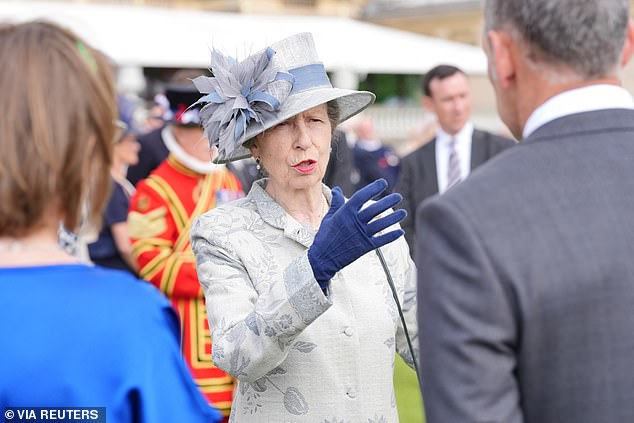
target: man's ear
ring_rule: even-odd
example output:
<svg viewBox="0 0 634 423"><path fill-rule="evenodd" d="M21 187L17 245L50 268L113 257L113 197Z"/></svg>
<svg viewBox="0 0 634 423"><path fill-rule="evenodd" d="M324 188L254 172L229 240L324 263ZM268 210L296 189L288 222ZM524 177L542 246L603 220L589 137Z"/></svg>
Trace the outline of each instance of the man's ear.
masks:
<svg viewBox="0 0 634 423"><path fill-rule="evenodd" d="M503 88L508 88L515 78L516 68L514 53L514 48L515 44L509 34L505 32L491 30L486 33L487 41L485 48L489 62L489 70L491 79L493 80Z"/></svg>
<svg viewBox="0 0 634 423"><path fill-rule="evenodd" d="M630 19L627 27L625 41L624 46L622 52L620 66L625 67L630 60L634 51L634 22Z"/></svg>

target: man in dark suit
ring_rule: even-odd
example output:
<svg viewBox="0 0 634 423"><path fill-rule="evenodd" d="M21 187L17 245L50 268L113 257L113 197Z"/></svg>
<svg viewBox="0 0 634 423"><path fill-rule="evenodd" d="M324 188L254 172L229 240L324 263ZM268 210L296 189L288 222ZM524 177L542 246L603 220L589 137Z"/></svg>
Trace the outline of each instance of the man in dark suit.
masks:
<svg viewBox="0 0 634 423"><path fill-rule="evenodd" d="M418 308L423 394L428 422L585 423L618 423L634 421L634 170L634 100L620 85L617 71L631 58L634 41L634 27L629 21L629 0L486 0L484 45L489 61L489 72L502 119L522 144L502 153L450 192L427 201L417 212Z"/></svg>
<svg viewBox="0 0 634 423"><path fill-rule="evenodd" d="M475 128L471 122L471 103L469 82L467 77L458 67L447 65L440 65L428 71L422 81L423 95L423 106L438 117L438 127L436 137L429 142L402 159L399 179L395 191L401 193L404 199L401 205L409 214L401 224L413 257L414 240L417 230L414 217L416 209L425 199L435 194L444 192L451 185L465 179L471 171L505 149L513 145L514 141ZM455 178L450 181L449 175L453 170ZM450 164L456 165L453 169Z"/></svg>

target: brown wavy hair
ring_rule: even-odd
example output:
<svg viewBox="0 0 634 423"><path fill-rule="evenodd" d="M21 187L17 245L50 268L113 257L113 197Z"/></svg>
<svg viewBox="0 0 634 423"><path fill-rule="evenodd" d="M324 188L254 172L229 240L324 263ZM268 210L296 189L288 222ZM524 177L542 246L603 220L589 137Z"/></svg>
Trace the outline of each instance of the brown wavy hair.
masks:
<svg viewBox="0 0 634 423"><path fill-rule="evenodd" d="M3 62L0 74L0 173L0 236L20 237L57 218L68 228L75 231L82 222L99 225L101 213L109 197L111 182L109 171L111 163L116 114L115 88L111 67L106 57L73 33L54 24L45 22L30 22L19 24L5 24L0 27L0 56ZM87 209L88 215L82 220L82 209Z"/></svg>

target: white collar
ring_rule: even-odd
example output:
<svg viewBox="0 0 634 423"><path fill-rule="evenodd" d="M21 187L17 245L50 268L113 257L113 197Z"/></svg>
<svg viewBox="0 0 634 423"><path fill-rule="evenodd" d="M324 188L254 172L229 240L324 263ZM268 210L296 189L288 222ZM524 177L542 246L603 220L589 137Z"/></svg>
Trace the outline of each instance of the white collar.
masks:
<svg viewBox="0 0 634 423"><path fill-rule="evenodd" d="M595 84L566 91L555 96L549 99L533 111L526 123L523 130L523 139L532 134L535 130L547 123L561 117L578 113L606 109L634 109L634 101L630 93L620 86L607 84Z"/></svg>
<svg viewBox="0 0 634 423"><path fill-rule="evenodd" d="M161 133L164 142L169 151L177 158L177 160L190 169L201 174L208 174L223 167L223 165L202 161L188 154L178 143L174 136L170 126L164 127Z"/></svg>
<svg viewBox="0 0 634 423"><path fill-rule="evenodd" d="M437 144L440 143L449 145L452 138L456 138L457 144L469 143L471 140L473 135L474 127L473 123L469 121L463 127L459 132L452 136L445 132L442 128L438 127L437 129L436 140Z"/></svg>

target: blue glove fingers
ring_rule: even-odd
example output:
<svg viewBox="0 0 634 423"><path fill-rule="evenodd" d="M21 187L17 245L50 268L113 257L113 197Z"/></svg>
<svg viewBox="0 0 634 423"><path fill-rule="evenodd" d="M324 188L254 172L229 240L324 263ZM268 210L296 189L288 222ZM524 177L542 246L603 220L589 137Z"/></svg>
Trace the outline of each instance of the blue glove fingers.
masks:
<svg viewBox="0 0 634 423"><path fill-rule="evenodd" d="M324 217L324 221L328 217L332 216L345 202L345 199L341 190L338 186L331 189L331 202L330 207L327 213Z"/></svg>
<svg viewBox="0 0 634 423"><path fill-rule="evenodd" d="M392 193L363 209L358 213L358 217L361 222L367 223L375 217L389 209L397 205L403 198L400 194L396 193Z"/></svg>
<svg viewBox="0 0 634 423"><path fill-rule="evenodd" d="M386 189L388 185L385 179L380 178L362 188L353 194L347 203L352 207L358 210L361 206L371 199L378 195Z"/></svg>
<svg viewBox="0 0 634 423"><path fill-rule="evenodd" d="M371 238L375 248L378 248L394 241L403 235L404 231L401 229L396 229L398 230L391 231L385 234Z"/></svg>
<svg viewBox="0 0 634 423"><path fill-rule="evenodd" d="M399 222L405 218L407 214L406 210L401 209L393 212L388 215L375 220L366 225L366 232L368 236L372 236L381 231Z"/></svg>

